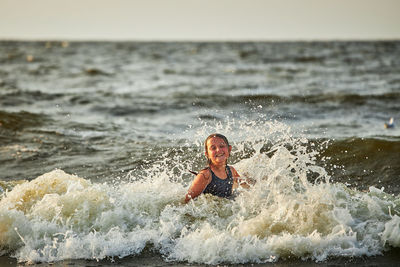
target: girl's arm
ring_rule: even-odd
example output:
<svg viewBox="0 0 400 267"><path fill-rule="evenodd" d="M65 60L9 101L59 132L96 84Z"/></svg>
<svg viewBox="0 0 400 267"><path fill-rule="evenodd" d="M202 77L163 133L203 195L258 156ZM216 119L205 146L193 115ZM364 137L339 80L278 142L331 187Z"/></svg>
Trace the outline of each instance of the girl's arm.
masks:
<svg viewBox="0 0 400 267"><path fill-rule="evenodd" d="M211 180L210 173L207 168L206 170L201 171L195 178L192 183L186 195L185 194L185 198L184 202L186 203L192 199L196 198L199 195L203 192L206 187L210 182Z"/></svg>

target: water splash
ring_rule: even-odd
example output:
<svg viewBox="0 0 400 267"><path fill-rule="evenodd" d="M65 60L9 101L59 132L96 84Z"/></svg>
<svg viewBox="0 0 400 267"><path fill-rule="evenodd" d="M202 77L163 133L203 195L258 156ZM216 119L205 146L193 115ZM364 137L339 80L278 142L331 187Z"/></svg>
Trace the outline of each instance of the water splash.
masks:
<svg viewBox="0 0 400 267"><path fill-rule="evenodd" d="M344 184L330 182L330 178L324 168L316 164L318 149L305 138L294 136L289 127L280 122L263 120L245 122L230 119L212 126L205 124L193 135L193 140L186 141L178 148L166 148L157 161L137 172L132 172L115 183L98 184L56 169L31 181L15 185L11 191L4 192L0 201L0 248L2 254L12 254L23 262L50 262L68 259L101 259L141 254L146 248L162 254L167 261L180 261L211 264L226 263L249 263L272 262L290 257L322 261L331 256L347 257L379 255L391 247L398 247L400 243L400 197L387 194L381 189L371 187L367 193L347 188ZM204 195L185 205L181 203L192 177L185 172L196 161L200 166L204 160L202 154L203 139L211 132L219 132L228 136L234 148L231 162L242 176L257 180L250 190L238 189L235 199L230 200Z"/></svg>

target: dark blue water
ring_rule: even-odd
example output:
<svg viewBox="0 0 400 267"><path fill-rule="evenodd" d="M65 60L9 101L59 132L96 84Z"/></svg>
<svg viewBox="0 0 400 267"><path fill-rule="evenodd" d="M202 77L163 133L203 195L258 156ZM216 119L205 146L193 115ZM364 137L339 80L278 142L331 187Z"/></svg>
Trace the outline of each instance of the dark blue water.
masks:
<svg viewBox="0 0 400 267"><path fill-rule="evenodd" d="M393 116L395 124L400 116L400 42L299 42L287 43L110 43L0 42L0 136L1 140L0 179L31 179L56 167L91 178L109 176L122 169L129 170L148 158L146 151L151 147L179 146L175 139L193 140L192 135L205 123L225 122L232 117L240 121L255 120L261 116L267 120L279 120L295 131L314 139L331 139L335 144L327 153L337 156L340 163L355 171L354 175L364 175L364 170L375 171L374 180L377 172L390 179L398 179L400 162L394 151L399 151L399 126L389 130L383 126ZM348 154L353 152L355 164L348 164ZM366 156L376 164L371 168ZM341 150L349 150L344 156Z"/></svg>
<svg viewBox="0 0 400 267"><path fill-rule="evenodd" d="M7 190L12 191L16 183L29 180L58 169L96 183L123 181L130 182L147 178L156 172L165 170L185 188L193 177L184 173L187 168L198 169L204 165L202 142L210 132L219 131L228 136L234 147L231 162L247 169L251 164L242 163L260 152L273 158L277 146L285 147L293 155L304 153L326 172L331 182L345 185L352 190L367 191L370 186L381 188L394 197L400 192L400 127L397 123L400 119L400 41L376 42L188 43L96 42L11 42L1 41L0 49L0 193ZM307 177L312 183L322 173L310 167ZM384 127L391 117L395 119L393 129ZM242 262L258 262L254 258ZM291 160L284 155L281 161Z"/></svg>

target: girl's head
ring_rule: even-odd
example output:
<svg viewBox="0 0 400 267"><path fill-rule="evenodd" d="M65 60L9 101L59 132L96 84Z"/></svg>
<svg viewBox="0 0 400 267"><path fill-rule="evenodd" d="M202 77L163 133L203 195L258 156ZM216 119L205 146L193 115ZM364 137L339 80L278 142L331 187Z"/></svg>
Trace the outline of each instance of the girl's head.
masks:
<svg viewBox="0 0 400 267"><path fill-rule="evenodd" d="M227 164L227 161L231 151L232 146L231 148L227 139L224 135L216 133L209 135L205 141L205 155L207 159L209 165L213 164L218 165L223 164Z"/></svg>

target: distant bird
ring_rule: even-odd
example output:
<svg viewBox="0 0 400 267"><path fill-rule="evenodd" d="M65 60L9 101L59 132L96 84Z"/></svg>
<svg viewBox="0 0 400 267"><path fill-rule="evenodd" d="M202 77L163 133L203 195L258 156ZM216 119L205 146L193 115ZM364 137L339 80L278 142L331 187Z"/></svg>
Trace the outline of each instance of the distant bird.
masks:
<svg viewBox="0 0 400 267"><path fill-rule="evenodd" d="M393 128L394 128L394 120L392 116L387 124L386 122L384 125L384 126L386 129Z"/></svg>

